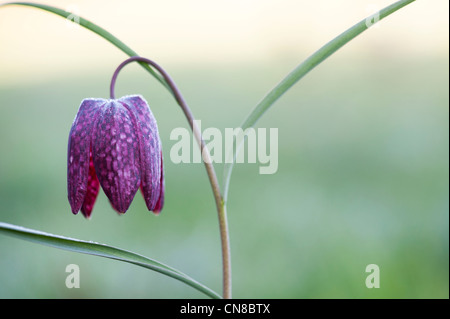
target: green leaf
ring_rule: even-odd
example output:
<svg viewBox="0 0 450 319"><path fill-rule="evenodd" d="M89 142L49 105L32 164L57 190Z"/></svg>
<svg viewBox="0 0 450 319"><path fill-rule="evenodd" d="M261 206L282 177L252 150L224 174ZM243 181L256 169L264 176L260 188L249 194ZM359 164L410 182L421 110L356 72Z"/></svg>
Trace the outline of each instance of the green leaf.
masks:
<svg viewBox="0 0 450 319"><path fill-rule="evenodd" d="M212 298L219 299L222 297L207 287L179 271L162 263L144 256L129 251L99 243L60 236L18 226L6 223L0 222L0 232L25 240L65 250L86 254L98 256L126 262L152 270L176 279L194 288Z"/></svg>
<svg viewBox="0 0 450 319"><path fill-rule="evenodd" d="M138 56L138 54L124 43L116 37L109 32L97 25L88 20L74 14L52 6L40 4L25 2L7 2L9 3L0 4L0 7L10 5L15 5L28 6L44 10L53 13L62 17L68 20L78 24L95 33L111 43L129 56ZM170 88L166 82L163 77L153 70L148 64L141 62L138 63L153 76L172 94L173 94Z"/></svg>
<svg viewBox="0 0 450 319"><path fill-rule="evenodd" d="M254 108L244 121L241 127L244 130L255 125L256 123L263 115L277 100L310 71L321 63L343 46L375 23L368 23L374 16L372 15L356 24L326 44L318 50L298 66L275 86ZM223 192L223 196L225 203L227 199L230 180L233 167L237 153L232 161L230 156L224 167ZM416 0L401 0L379 11L379 15L377 15L378 21L386 17L405 6ZM236 146L236 139L233 144ZM238 145L235 149L239 149Z"/></svg>

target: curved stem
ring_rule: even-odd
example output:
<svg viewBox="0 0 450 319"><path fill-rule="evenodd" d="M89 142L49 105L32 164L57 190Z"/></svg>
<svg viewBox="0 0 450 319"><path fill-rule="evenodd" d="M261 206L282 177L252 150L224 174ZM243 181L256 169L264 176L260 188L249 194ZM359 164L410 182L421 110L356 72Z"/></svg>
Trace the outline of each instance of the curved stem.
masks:
<svg viewBox="0 0 450 319"><path fill-rule="evenodd" d="M194 288L212 298L217 299L221 299L220 295L183 273L171 267L152 259L127 250L111 246L90 241L86 241L52 234L30 229L20 226L0 222L0 233L16 237L20 239L29 241L69 251L112 259L140 266L160 273L178 280Z"/></svg>
<svg viewBox="0 0 450 319"><path fill-rule="evenodd" d="M122 62L115 71L112 78L110 88L110 95L111 99L115 98L114 90L117 77L121 69L127 64L135 61L146 63L156 69L161 74L171 90L177 102L182 109L187 119L199 146L212 189L216 205L218 216L222 251L223 277L223 298L227 299L231 299L231 264L229 238L226 209L224 203L221 193L219 184L211 159L209 150L206 146L192 113L181 93L171 78L162 67L153 61L139 56L133 56Z"/></svg>
<svg viewBox="0 0 450 319"><path fill-rule="evenodd" d="M24 2L9 2L0 4L0 7L4 6L13 5L27 6L40 9L58 15L91 31L108 41L129 56L137 56L138 54L124 43L112 34L106 30L90 21L84 18L67 11L51 6L43 4ZM169 87L163 79L146 64L142 62L138 63L151 74L160 83L167 89L170 91Z"/></svg>
<svg viewBox="0 0 450 319"><path fill-rule="evenodd" d="M374 14L362 20L324 45L299 65L277 84L254 108L244 121L240 128L244 130L255 125L256 123L273 104L295 84L309 72L324 61L339 49L369 28L376 22L381 20L416 0L400 0L388 6ZM237 154L236 152L229 163L226 162L224 167L223 190L223 197L225 202L227 201L231 175ZM239 145L236 145L236 139L233 139L233 149L239 149ZM375 17L378 18L372 22ZM240 142L243 143L245 138Z"/></svg>

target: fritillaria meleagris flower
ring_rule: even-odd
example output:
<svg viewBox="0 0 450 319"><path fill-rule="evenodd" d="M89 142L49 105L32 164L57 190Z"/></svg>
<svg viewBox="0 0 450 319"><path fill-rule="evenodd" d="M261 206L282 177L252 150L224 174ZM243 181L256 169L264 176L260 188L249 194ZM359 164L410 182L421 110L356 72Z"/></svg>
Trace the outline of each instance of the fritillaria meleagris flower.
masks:
<svg viewBox="0 0 450 319"><path fill-rule="evenodd" d="M120 213L125 213L129 207L138 189L140 187L148 209L156 213L161 211L164 201L164 183L162 153L162 149L156 121L146 101L139 95L121 97L120 99L83 99L70 131L68 146L68 198L73 213L77 214L80 210L86 218L90 217L95 202L101 185L113 208Z"/></svg>

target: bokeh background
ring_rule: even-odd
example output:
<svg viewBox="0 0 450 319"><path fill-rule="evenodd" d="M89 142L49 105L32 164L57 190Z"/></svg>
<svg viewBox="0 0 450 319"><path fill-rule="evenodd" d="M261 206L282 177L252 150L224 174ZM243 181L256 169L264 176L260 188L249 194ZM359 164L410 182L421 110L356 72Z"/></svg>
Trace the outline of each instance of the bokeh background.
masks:
<svg viewBox="0 0 450 319"><path fill-rule="evenodd" d="M279 168L275 175L258 175L258 164L238 164L233 172L228 207L233 269L233 292L235 298L449 298L449 180L448 0L414 2L362 34L305 77L269 110L256 126L279 128ZM206 172L201 164L172 164L168 155L173 144L169 133L176 127L188 127L185 119L168 92L138 65L129 65L119 76L115 95L142 94L149 102L157 119L164 148L166 180L166 204L160 217L147 212L139 192L126 215L117 216L101 191L91 221L71 214L66 191L66 154L69 129L83 97L108 97L109 81L114 70L127 56L100 37L57 16L30 7L0 7L0 221L62 235L109 244L140 253L176 267L215 290L221 292L221 260L217 216ZM156 60L172 75L203 127L238 127L253 107L278 81L323 44L390 1L301 1L275 0L186 1L41 1L73 11L107 29L143 56ZM203 298L202 294L178 281L129 264L64 251L0 235L0 298ZM381 267L380 289L367 289L365 267L373 263ZM65 287L67 264L78 264L81 278L79 290ZM215 165L221 180L223 165Z"/></svg>

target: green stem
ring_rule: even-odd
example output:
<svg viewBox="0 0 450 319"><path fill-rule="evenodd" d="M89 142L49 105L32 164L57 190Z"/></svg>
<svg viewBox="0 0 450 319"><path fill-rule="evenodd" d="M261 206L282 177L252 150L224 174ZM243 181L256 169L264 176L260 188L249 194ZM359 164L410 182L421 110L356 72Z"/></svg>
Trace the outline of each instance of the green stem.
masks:
<svg viewBox="0 0 450 319"><path fill-rule="evenodd" d="M9 3L0 4L0 6L15 5L28 6L41 9L55 14L65 18L84 27L85 28L95 33L111 43L119 49L129 56L138 56L138 53L137 53L120 40L109 32L99 26L95 24L90 21L78 16L75 18L74 14L61 9L46 5L26 2L7 2ZM145 63L139 63L145 69L159 82L170 92L171 92L169 87L162 77L158 74L151 68Z"/></svg>
<svg viewBox="0 0 450 319"><path fill-rule="evenodd" d="M325 60L335 52L374 24L369 22L373 16L370 16L356 24L323 46L292 71L273 88L254 108L244 121L241 127L244 130L255 125L256 123L263 115L277 100L310 71ZM405 6L416 0L401 0L379 11L378 21L386 17ZM224 200L227 202L229 185L234 162L234 158L231 163L224 164L224 182L223 186L224 196ZM236 149L238 151L239 145Z"/></svg>
<svg viewBox="0 0 450 319"><path fill-rule="evenodd" d="M223 267L223 298L231 298L231 273L230 250L226 211L223 205L223 201L218 180L211 160L209 151L204 142L199 131L193 116L187 104L182 97L178 90L174 90L168 79L160 75L151 68L146 62L138 61L138 63L159 81L174 97L183 110L186 117L193 131L201 150L202 156L211 185L216 204L219 220L219 225L222 251ZM82 26L104 38L131 57L139 56L138 54L109 32L95 24L77 15L77 19L70 20L78 23ZM19 5L35 7L58 15L69 19L75 16L71 13L51 6L24 2L11 2L0 4L0 6L13 5Z"/></svg>
<svg viewBox="0 0 450 319"><path fill-rule="evenodd" d="M223 299L232 299L232 284L231 263L231 259L228 227L226 206L224 201L222 200L218 211L220 231L222 247L222 252L223 274Z"/></svg>
<svg viewBox="0 0 450 319"><path fill-rule="evenodd" d="M181 272L171 267L152 259L126 250L98 243L65 237L47 233L10 224L0 222L0 232L12 236L25 240L57 248L69 251L98 256L125 262L140 266L163 274L178 280L194 288L212 298L217 299L222 298L218 294L207 287Z"/></svg>
<svg viewBox="0 0 450 319"><path fill-rule="evenodd" d="M310 71L354 38L369 28L368 23L369 17L361 21L326 44L318 50L297 67L289 74L265 96L253 110L244 122L241 128L245 129L256 124L257 120L287 91ZM379 13L379 20L383 19L398 10L410 3L414 2L416 0L401 0L383 9Z"/></svg>
<svg viewBox="0 0 450 319"><path fill-rule="evenodd" d="M160 66L152 60L138 56L134 56L127 59L120 64L115 71L111 80L110 93L111 100L115 97L114 90L117 77L122 68L129 63L134 62L141 62L146 63L157 70L168 84L178 104L183 111L189 123L195 137L200 148L204 164L209 178L215 201L219 222L219 228L221 241L223 284L223 299L231 299L231 267L230 254L229 235L226 211L220 190L219 184L212 162L209 151L203 139L190 108L175 83L166 71Z"/></svg>

